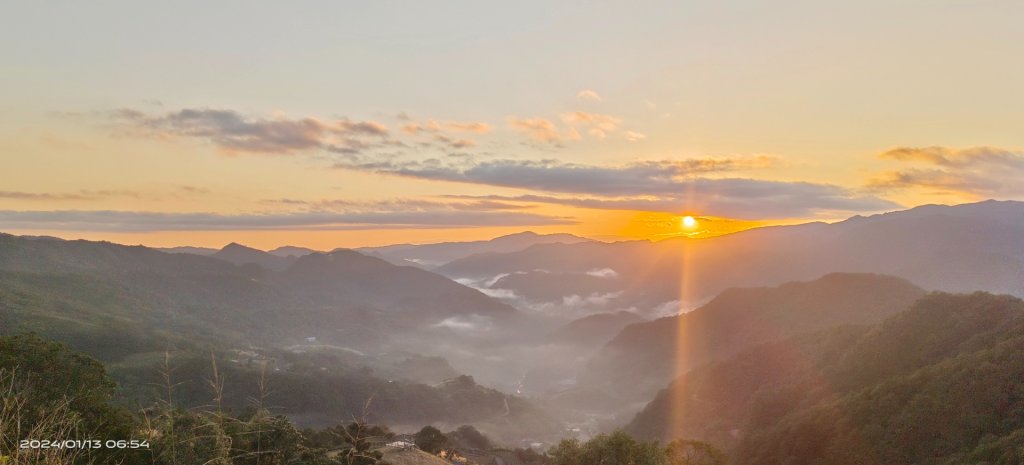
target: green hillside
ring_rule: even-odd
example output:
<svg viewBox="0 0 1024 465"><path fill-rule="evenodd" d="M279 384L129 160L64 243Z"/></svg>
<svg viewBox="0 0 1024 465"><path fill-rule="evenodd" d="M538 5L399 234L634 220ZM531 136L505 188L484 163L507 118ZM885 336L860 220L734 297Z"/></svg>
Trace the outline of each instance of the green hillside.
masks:
<svg viewBox="0 0 1024 465"><path fill-rule="evenodd" d="M759 346L724 362L714 363L692 371L661 392L628 426L627 431L648 438L687 438L707 440L728 450L734 464L753 465L822 463L827 464L949 464L970 463L1017 464L1024 456L1024 302L1012 297L978 293L968 295L930 294L905 312L874 326L838 328Z"/></svg>

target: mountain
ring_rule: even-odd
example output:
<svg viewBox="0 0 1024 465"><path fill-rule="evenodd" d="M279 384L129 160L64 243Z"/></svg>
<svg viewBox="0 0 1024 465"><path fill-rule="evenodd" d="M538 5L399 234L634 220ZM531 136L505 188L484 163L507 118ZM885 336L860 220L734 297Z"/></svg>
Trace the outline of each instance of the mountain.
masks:
<svg viewBox="0 0 1024 465"><path fill-rule="evenodd" d="M682 437L709 441L729 451L731 464L762 465L785 463L884 464L1020 463L1024 423L1024 302L1017 298L980 293L957 295L935 293L922 298L907 310L875 325L841 327L753 347L728 360L712 363L693 370L662 391L625 429L642 437L666 439Z"/></svg>
<svg viewBox="0 0 1024 465"><path fill-rule="evenodd" d="M464 354L467 360L478 360L484 346L499 354L504 323L515 324L520 313L475 290L423 269L402 267L349 250L305 255L279 271L250 263L248 257L264 258L270 254L235 245L223 251L250 264L240 266L215 257L166 253L144 247L99 242L20 237L0 233L0 336L31 331L67 344L106 362L130 405L135 399L149 402L164 350L172 350L176 375L183 384L175 390L183 407L209 404L205 380L209 375L211 355L216 354L232 394L225 402L241 409L254 394L261 364L270 366L275 406L303 425L327 424L359 414L368 398L374 397L374 417L394 424L472 423L517 437L541 431L553 439L561 425L526 401L471 382L430 386L446 375L465 374L466 360L457 369L437 355Z"/></svg>
<svg viewBox="0 0 1024 465"><path fill-rule="evenodd" d="M437 268L437 272L454 279L487 283L515 275L543 272L579 276L604 268L615 272L614 288L599 288L608 298L607 309L635 307L639 313L656 314L672 308L694 308L728 287L773 286L792 281L813 279L831 272L879 273L901 277L927 289L960 292L979 290L1024 296L1024 201L987 201L953 206L929 205L902 211L856 218L830 224L822 223L757 228L727 235L700 239L680 238L657 242L635 241L608 243L538 244L516 252L480 254L458 259ZM519 296L544 296L547 303L556 304L577 291L568 289L562 296L553 296L550 284L538 279L534 284L520 278L507 289Z"/></svg>
<svg viewBox="0 0 1024 465"><path fill-rule="evenodd" d="M155 248L157 250L168 253L183 253L206 256L211 255L219 251L218 249L202 247L184 246L175 247Z"/></svg>
<svg viewBox="0 0 1024 465"><path fill-rule="evenodd" d="M529 231L498 237L490 240L462 242L450 242L420 245L402 244L379 247L367 247L356 249L357 251L378 254L389 259L406 260L428 268L439 266L456 259L469 256L474 254L511 252L523 249L536 244L561 243L571 244L588 241L588 239L569 234L539 234Z"/></svg>
<svg viewBox="0 0 1024 465"><path fill-rule="evenodd" d="M286 258L291 257L299 257L317 252L319 251L305 247L291 246L282 246L269 251L267 253L277 256Z"/></svg>
<svg viewBox="0 0 1024 465"><path fill-rule="evenodd" d="M215 253L209 256L238 265L257 265L270 270L282 270L288 268L295 260L294 256L284 257L246 246L236 243L230 243Z"/></svg>
<svg viewBox="0 0 1024 465"><path fill-rule="evenodd" d="M624 328L631 324L643 322L643 318L633 312L625 311L617 311L619 312L595 314L580 318L558 328L552 332L549 338L555 344L571 344L596 348L600 347L609 341Z"/></svg>
<svg viewBox="0 0 1024 465"><path fill-rule="evenodd" d="M268 401L273 402L275 410L286 414L302 426L313 427L331 426L343 418L362 415L367 401L373 400L367 419L376 423L420 425L435 423L461 424L474 423L481 427L511 433L517 425L528 424L541 429L537 433L551 435L557 432L557 423L527 400L480 385L471 376L460 375L429 385L398 378L385 378L374 368L333 364L326 359L298 353L261 352L257 355L247 351L237 351L218 362L218 371L225 380L223 403L229 409L242 411L259 395L260 363L268 363L271 371L267 378L274 391ZM209 353L175 352L173 359L177 383L174 394L177 404L191 407L209 404L210 393L205 381L211 370ZM161 383L158 366L145 364L113 365L113 374L121 383L126 400L139 399L143 404L155 401L151 386Z"/></svg>
<svg viewBox="0 0 1024 465"><path fill-rule="evenodd" d="M195 255L212 256L222 252L221 258L236 264L257 263L263 262L278 263L257 253L262 251L235 243L231 243L221 249L217 249L201 247L185 246L162 248L154 248L157 250L169 253L186 253ZM290 246L282 246L264 253L283 258L295 258L317 252L318 251L304 247ZM274 266L281 267L275 264Z"/></svg>
<svg viewBox="0 0 1024 465"><path fill-rule="evenodd" d="M429 269L432 267L417 262L397 257L397 256L386 255L372 250L362 249L356 249L362 254L380 259L397 266L409 266L425 269Z"/></svg>
<svg viewBox="0 0 1024 465"><path fill-rule="evenodd" d="M306 255L282 270L257 266L237 266L222 259L188 254L170 254L139 246L124 246L110 243L22 237L3 234L0 239L0 294L10 296L0 302L18 323L9 330L39 328L51 335L72 336L119 328L139 328L182 339L228 341L284 346L311 337L344 346L363 345L367 347L410 341L403 332L414 331L418 337L445 337L446 327L424 330L421 324L442 323L451 318L494 318L515 316L515 310L478 292L433 273L409 267L400 267L351 251ZM274 256L238 245L228 245L220 256L248 263ZM122 338L131 338L142 330L124 330Z"/></svg>
<svg viewBox="0 0 1024 465"><path fill-rule="evenodd" d="M627 326L592 358L581 375L581 383L591 385L610 384L615 391L629 399L648 396L675 376L708 361L727 358L752 345L843 324L866 324L878 322L902 310L924 294L923 290L902 279L871 274L834 273L809 282L795 282L769 288L734 288L726 290L703 306L688 313Z"/></svg>
<svg viewBox="0 0 1024 465"><path fill-rule="evenodd" d="M414 267L395 266L381 259L365 255L352 250L341 249L328 253L316 253L300 257L277 277L287 287L317 301L342 305L367 305L389 312L400 312L416 321L434 317L441 318L459 315L477 315L487 317L508 317L516 314L512 308L497 302L478 291L458 284L440 275Z"/></svg>

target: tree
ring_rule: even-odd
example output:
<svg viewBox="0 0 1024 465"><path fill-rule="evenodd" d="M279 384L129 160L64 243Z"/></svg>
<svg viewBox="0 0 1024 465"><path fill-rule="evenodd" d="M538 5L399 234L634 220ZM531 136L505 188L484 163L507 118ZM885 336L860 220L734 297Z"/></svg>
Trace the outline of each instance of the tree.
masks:
<svg viewBox="0 0 1024 465"><path fill-rule="evenodd" d="M488 438L473 426L469 425L462 425L448 435L457 444L468 448L485 450L490 448L492 444L489 438Z"/></svg>
<svg viewBox="0 0 1024 465"><path fill-rule="evenodd" d="M28 439L27 435L36 427L46 424L62 424L63 435L46 437L50 440L88 439L109 440L123 440L130 437L136 422L128 410L111 405L116 384L110 379L101 363L93 358L70 350L62 344L50 341L33 334L22 334L0 338L0 372L6 373L5 379L10 396L9 400L11 409L17 401L17 424L0 425L0 430L21 431L17 436L7 433L0 435L11 440ZM97 449L78 458L76 464L91 460L115 462L125 459L132 452L113 449ZM53 417L58 410L62 412L60 418Z"/></svg>
<svg viewBox="0 0 1024 465"><path fill-rule="evenodd" d="M564 439L557 445L551 448L549 452L552 465L579 465L583 463L583 449L581 443L575 439Z"/></svg>
<svg viewBox="0 0 1024 465"><path fill-rule="evenodd" d="M424 427L414 435L414 441L417 447L424 451L435 455L448 446L448 438L437 428L428 425Z"/></svg>
<svg viewBox="0 0 1024 465"><path fill-rule="evenodd" d="M622 431L615 431L614 433L599 435L583 444L576 440L564 440L549 451L553 465L666 465L666 457L665 450L660 447L657 442L641 442L636 440Z"/></svg>
<svg viewBox="0 0 1024 465"><path fill-rule="evenodd" d="M669 444L666 450L667 461L667 465L726 465L726 460L724 453L710 444L702 441L690 440L676 440Z"/></svg>
<svg viewBox="0 0 1024 465"><path fill-rule="evenodd" d="M385 441L394 435L385 427L368 424L362 421L354 421L348 425L335 427L339 431L344 444L339 455L339 460L345 465L377 465L384 464L383 455L380 451L374 449L374 442Z"/></svg>

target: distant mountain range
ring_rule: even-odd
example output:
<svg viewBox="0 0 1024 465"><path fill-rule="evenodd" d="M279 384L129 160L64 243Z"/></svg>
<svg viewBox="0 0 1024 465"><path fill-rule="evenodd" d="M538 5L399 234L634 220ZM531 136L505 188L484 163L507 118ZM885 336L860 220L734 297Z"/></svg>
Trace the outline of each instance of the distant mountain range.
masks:
<svg viewBox="0 0 1024 465"><path fill-rule="evenodd" d="M382 260L347 250L312 254L297 258L283 258L233 243L209 257L184 253L170 254L139 246L124 246L103 242L73 241L0 235L0 270L7 278L0 286L18 284L48 297L59 314L43 312L36 308L15 309L26 314L22 326L47 321L46 327L71 332L86 330L101 318L119 318L122 323L158 327L164 332L195 338L207 333L216 340L227 337L285 345L311 337L342 345L383 343L407 330L422 332L422 326L442 322L449 318L503 318L515 315L517 311L476 291L424 270L394 266ZM92 290L108 288L113 302L95 307L76 296L76 289L89 285ZM113 303L124 298L138 303Z"/></svg>
<svg viewBox="0 0 1024 465"><path fill-rule="evenodd" d="M470 288L420 268L395 266L383 260L348 250L284 258L234 243L209 256L163 252L145 247L0 234L0 336L32 330L108 362L126 394L147 398L161 352L173 347L176 377L186 382L177 391L183 406L204 404L209 401L202 380L207 375L211 353L218 353L235 395L229 402L242 409L259 373L253 363L273 363L277 405L303 425L331 424L359 413L368 398L375 398L374 417L392 423L471 422L491 431L508 434L557 434L559 425L528 402L476 384L473 380L439 386L421 384L459 373L442 358L391 354L444 353L449 346L469 352L480 336L461 333L474 325L499 326L522 318L518 311Z"/></svg>
<svg viewBox="0 0 1024 465"><path fill-rule="evenodd" d="M353 249L367 255L376 257L400 266L413 266L430 269L454 260L477 254L513 252L538 244L563 243L569 244L588 241L588 239L569 234L539 234L529 231L499 237L489 240L419 244L400 244L376 247L365 247ZM300 257L321 251L299 246L282 246L268 251L264 251L236 243L230 243L221 249L187 246L156 248L161 251L171 253L183 253L206 256L213 256L240 265L252 263L272 269L281 269L291 262ZM274 257L290 260L275 260L266 255Z"/></svg>
<svg viewBox="0 0 1024 465"><path fill-rule="evenodd" d="M298 260L298 256L294 255L282 256L234 243L230 243L218 251L207 256L219 259L238 265L256 265L264 268L270 270L280 271L286 269Z"/></svg>
<svg viewBox="0 0 1024 465"><path fill-rule="evenodd" d="M759 228L722 236L701 239L677 238L658 242L636 241L610 243L596 242L538 244L516 252L479 254L453 261L435 269L440 274L489 288L492 295L504 294L537 307L538 298L554 305L573 296L599 298L604 311L633 307L640 313L665 314L696 307L724 289L737 286L772 286L791 281L813 279L831 272L855 272L880 273L904 278L926 289L959 292L982 290L1024 296L1024 201L987 201L954 206L932 205L867 217L855 217L833 224L818 223ZM573 282L581 286L562 290L560 297L552 282ZM595 279L595 272L605 270L608 280ZM544 279L555 274L556 280Z"/></svg>
<svg viewBox="0 0 1024 465"><path fill-rule="evenodd" d="M376 254L391 260L402 260L414 263L422 267L431 268L439 266L454 260L478 254L515 252L537 244L572 244L589 241L588 239L570 234L539 234L529 231L503 236L488 240L463 242L450 242L420 245L408 244L401 244L378 247L367 247L354 249L361 252Z"/></svg>
<svg viewBox="0 0 1024 465"><path fill-rule="evenodd" d="M175 247L156 247L153 249L168 253L184 253L196 255L207 256L212 255L217 252L219 249L203 247L187 246L179 246Z"/></svg>
<svg viewBox="0 0 1024 465"><path fill-rule="evenodd" d="M838 336L820 336L835 343L810 347L829 358L863 333L835 327L876 325L909 307L929 290L961 292L979 290L1024 295L1024 202L987 202L954 206L930 206L837 222L761 228L713 238L603 243L569 235L516 234L485 241L396 246L320 252L291 245L267 252L235 243L218 250L185 247L162 251L139 246L0 234L0 335L32 330L105 360L127 384L139 386L164 348L172 346L190 354L196 380L211 348L231 360L259 358L281 360L287 382L298 394L290 414L315 416L329 400L308 390L332 379L363 395L399 379L406 383L389 398L389 420L398 421L420 401L444 398L447 406L460 404L442 388L422 385L470 372L481 384L524 395L575 424L622 423L676 377L739 357L756 347L773 347L833 328ZM465 383L458 395L482 396L474 421L504 422L501 393ZM649 436L663 435L654 412L663 405L656 403L629 428ZM516 410L531 413L548 432L559 427L527 401ZM723 397L722 403L773 409L744 398ZM784 404L785 386L782 391L756 394ZM730 416L728 434L750 418ZM698 434L724 441L707 427ZM355 407L354 399L345 399L342 410ZM523 416L514 427L529 431ZM881 378L891 375L864 373L857 376ZM423 354L396 358L390 354Z"/></svg>
<svg viewBox="0 0 1024 465"><path fill-rule="evenodd" d="M322 252L320 251L304 247L292 246L282 246L268 251L269 254L285 258L292 257L296 258L315 253Z"/></svg>

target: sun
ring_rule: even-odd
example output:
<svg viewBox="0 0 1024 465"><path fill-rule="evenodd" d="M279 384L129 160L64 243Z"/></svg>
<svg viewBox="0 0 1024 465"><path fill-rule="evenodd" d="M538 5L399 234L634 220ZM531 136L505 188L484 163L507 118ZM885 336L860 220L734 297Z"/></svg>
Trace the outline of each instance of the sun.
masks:
<svg viewBox="0 0 1024 465"><path fill-rule="evenodd" d="M692 229L697 226L698 222L693 216L684 216L681 220L682 227L685 229Z"/></svg>

